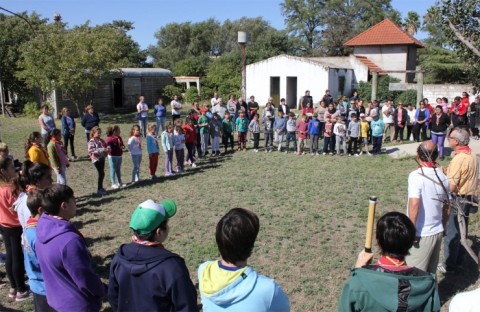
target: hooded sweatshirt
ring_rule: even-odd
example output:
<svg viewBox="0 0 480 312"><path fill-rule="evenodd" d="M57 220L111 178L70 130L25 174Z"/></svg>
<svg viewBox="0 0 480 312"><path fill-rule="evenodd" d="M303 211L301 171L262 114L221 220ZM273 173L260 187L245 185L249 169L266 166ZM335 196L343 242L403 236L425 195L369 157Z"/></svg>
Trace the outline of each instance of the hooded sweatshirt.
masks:
<svg viewBox="0 0 480 312"><path fill-rule="evenodd" d="M161 246L149 246L136 243L122 245L112 260L110 271L108 295L109 301L114 311L198 311L197 294L184 261L181 257L165 249Z"/></svg>
<svg viewBox="0 0 480 312"><path fill-rule="evenodd" d="M350 277L343 289L339 304L338 311L440 311L440 302L434 277L427 273L415 268L410 268L404 271L394 273L378 271L376 266L368 266L363 268L353 269Z"/></svg>
<svg viewBox="0 0 480 312"><path fill-rule="evenodd" d="M257 274L252 267L248 266L241 268L232 270L221 265L219 261L211 261L201 264L198 270L198 276L200 293L204 312L217 311L253 311L257 312L270 311L290 311L290 305L288 297L279 285L273 280L262 275Z"/></svg>
<svg viewBox="0 0 480 312"><path fill-rule="evenodd" d="M69 221L45 214L41 215L37 224L37 238L35 244L37 255L44 278L48 304L54 309L59 312L66 311L70 312L75 311L100 311L102 300L106 293L106 287L101 281L99 277L93 270L91 264L91 258L85 244L85 240Z"/></svg>

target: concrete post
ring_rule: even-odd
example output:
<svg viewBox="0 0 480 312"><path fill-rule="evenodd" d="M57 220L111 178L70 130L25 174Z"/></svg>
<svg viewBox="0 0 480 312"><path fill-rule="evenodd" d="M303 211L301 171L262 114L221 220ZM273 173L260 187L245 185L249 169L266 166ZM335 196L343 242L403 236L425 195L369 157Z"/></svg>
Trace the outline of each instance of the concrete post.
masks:
<svg viewBox="0 0 480 312"><path fill-rule="evenodd" d="M375 100L377 98L378 80L378 72L373 71L371 74L372 74L372 86L371 101Z"/></svg>
<svg viewBox="0 0 480 312"><path fill-rule="evenodd" d="M240 45L241 55L241 95L244 100L246 100L246 44L241 43Z"/></svg>
<svg viewBox="0 0 480 312"><path fill-rule="evenodd" d="M419 108L419 103L423 98L423 85L424 81L423 72L419 71L417 73L417 100L416 107Z"/></svg>

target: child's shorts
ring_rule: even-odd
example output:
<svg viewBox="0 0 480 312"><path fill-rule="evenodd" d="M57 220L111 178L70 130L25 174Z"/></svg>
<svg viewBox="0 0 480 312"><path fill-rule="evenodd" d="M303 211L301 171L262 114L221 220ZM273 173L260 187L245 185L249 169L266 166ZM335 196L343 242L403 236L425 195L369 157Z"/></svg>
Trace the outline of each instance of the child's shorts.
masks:
<svg viewBox="0 0 480 312"><path fill-rule="evenodd" d="M368 138L364 137L363 139L362 137L363 144L368 145Z"/></svg>

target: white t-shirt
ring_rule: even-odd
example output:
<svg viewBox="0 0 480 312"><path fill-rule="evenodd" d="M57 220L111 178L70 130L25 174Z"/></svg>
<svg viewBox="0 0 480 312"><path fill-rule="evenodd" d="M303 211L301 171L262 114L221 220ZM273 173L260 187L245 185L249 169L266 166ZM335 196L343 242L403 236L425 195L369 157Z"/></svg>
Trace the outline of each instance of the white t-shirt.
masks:
<svg viewBox="0 0 480 312"><path fill-rule="evenodd" d="M415 118L416 110L414 109L411 111L407 109L407 113L409 118L409 121L412 125L415 121Z"/></svg>
<svg viewBox="0 0 480 312"><path fill-rule="evenodd" d="M438 181L433 168L423 167L411 172L408 179L408 198L420 198L420 205L416 222L416 236L422 237L431 236L443 232L442 215L443 200L447 200L449 196L439 184L432 181ZM448 178L445 176L440 168L435 168L436 171L446 190L449 191L449 185ZM422 169L423 173L426 177L422 176ZM408 214L408 206L407 208L407 216Z"/></svg>
<svg viewBox="0 0 480 312"><path fill-rule="evenodd" d="M479 310L480 304L480 288L470 291L460 293L454 296L449 306L449 312L474 312Z"/></svg>
<svg viewBox="0 0 480 312"><path fill-rule="evenodd" d="M214 105L216 105L220 103L220 99L218 96L217 98L213 97L212 99L211 97L211 104L212 108L216 106Z"/></svg>
<svg viewBox="0 0 480 312"><path fill-rule="evenodd" d="M14 209L17 213L19 221L23 229L24 228L25 228L27 221L30 217L31 213L27 205L27 197L28 197L27 193L23 192L22 191L18 197L14 204L13 203Z"/></svg>
<svg viewBox="0 0 480 312"><path fill-rule="evenodd" d="M141 110L148 110L148 105L145 103L138 103L137 106L137 112ZM148 111L144 111L146 112L141 112L141 117L146 118L144 117L148 117Z"/></svg>
<svg viewBox="0 0 480 312"><path fill-rule="evenodd" d="M382 107L383 121L385 124L389 123L393 123L393 114L394 110L393 106L388 107L390 106L384 105L386 106ZM390 109L391 114L388 117L386 114Z"/></svg>
<svg viewBox="0 0 480 312"><path fill-rule="evenodd" d="M180 102L173 100L171 102L172 111L172 115L180 115L181 113L180 108L181 110L181 106L182 106Z"/></svg>

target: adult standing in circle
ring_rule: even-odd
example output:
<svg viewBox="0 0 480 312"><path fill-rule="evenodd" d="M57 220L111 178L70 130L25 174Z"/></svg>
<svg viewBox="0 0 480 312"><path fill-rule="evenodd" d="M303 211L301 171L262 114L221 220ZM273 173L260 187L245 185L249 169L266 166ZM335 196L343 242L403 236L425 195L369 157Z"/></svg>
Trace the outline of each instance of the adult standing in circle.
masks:
<svg viewBox="0 0 480 312"><path fill-rule="evenodd" d="M425 104L423 100L419 102L419 106L420 106L416 111L415 117L414 132L414 138L416 142L420 142L420 132L422 132L422 141L425 141L427 138L426 132L428 127L428 121L430 116L430 112L429 111L425 106Z"/></svg>
<svg viewBox="0 0 480 312"><path fill-rule="evenodd" d="M172 102L171 100L172 116L172 124L175 124L175 120L181 117L182 102L179 102L178 97L177 95L174 95Z"/></svg>
<svg viewBox="0 0 480 312"><path fill-rule="evenodd" d="M95 111L93 105L90 104L86 106L84 115L83 116L81 122L82 126L86 129L85 130L87 140L87 144L90 140L90 133L93 128L99 126L100 120L99 116L98 115Z"/></svg>
<svg viewBox="0 0 480 312"><path fill-rule="evenodd" d="M444 160L444 143L448 127L450 124L450 119L448 115L444 113L441 105L437 105L435 109L435 113L432 117L431 132L431 136L432 140L438 147L440 160Z"/></svg>
<svg viewBox="0 0 480 312"><path fill-rule="evenodd" d="M49 109L48 105L45 104L41 106L41 113L38 119L41 128L42 142L43 147L46 147L50 139L50 132L54 129L56 128L54 117L49 113Z"/></svg>
<svg viewBox="0 0 480 312"><path fill-rule="evenodd" d="M139 97L139 102L136 107L139 117L138 121L141 131L142 133L143 131L143 136L146 137L147 126L148 116L148 105L145 101L144 95Z"/></svg>
<svg viewBox="0 0 480 312"><path fill-rule="evenodd" d="M448 167L446 173L449 181L450 189L462 212L457 211L457 209L452 209L447 222L446 235L444 238L444 255L445 263L439 265L438 270L442 272L451 271L455 271L461 268L466 250L461 244L460 228L457 215L461 213L465 223L466 236L468 233L468 223L469 215L477 189L477 182L479 171L479 164L476 155L468 145L470 137L469 132L462 128L457 127L451 132L448 138L449 143L455 154Z"/></svg>
<svg viewBox="0 0 480 312"><path fill-rule="evenodd" d="M461 98L459 96L455 97L450 108L453 127L465 127L467 124L466 116L468 107L463 103Z"/></svg>
<svg viewBox="0 0 480 312"><path fill-rule="evenodd" d="M167 111L162 99L160 98L159 97L157 104L154 108L154 114L156 118L156 127L155 136L158 137L160 126L162 130L162 132L166 130L166 117Z"/></svg>
<svg viewBox="0 0 480 312"><path fill-rule="evenodd" d="M62 109L61 125L62 123L62 134L64 141L65 150L67 153L69 143L72 157L73 160L77 160L78 158L75 153L74 144L74 139L76 124L74 118L70 116L70 111L68 108L64 107Z"/></svg>

